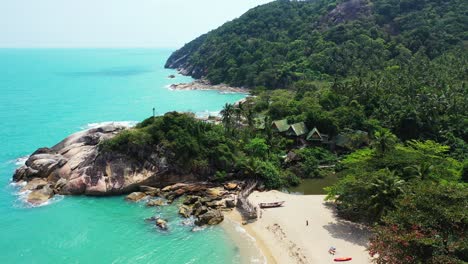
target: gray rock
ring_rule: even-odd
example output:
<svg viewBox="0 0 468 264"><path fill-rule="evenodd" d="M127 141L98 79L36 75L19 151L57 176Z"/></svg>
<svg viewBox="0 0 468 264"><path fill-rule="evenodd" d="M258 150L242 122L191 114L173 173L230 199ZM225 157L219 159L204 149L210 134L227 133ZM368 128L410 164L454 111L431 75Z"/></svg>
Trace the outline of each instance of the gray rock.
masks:
<svg viewBox="0 0 468 264"><path fill-rule="evenodd" d="M220 211L216 210L210 210L205 213L201 215L199 215L197 221L196 219L195 224L199 226L206 225L216 225L220 223L224 220L224 216L223 215Z"/></svg>
<svg viewBox="0 0 468 264"><path fill-rule="evenodd" d="M232 208L236 207L236 200L234 199L226 199L225 202L227 208Z"/></svg>
<svg viewBox="0 0 468 264"><path fill-rule="evenodd" d="M192 213L192 211L189 207L185 205L181 205L179 208L179 214L184 217L186 218L190 217L191 213Z"/></svg>
<svg viewBox="0 0 468 264"><path fill-rule="evenodd" d="M194 204L199 201L200 201L200 197L198 196L187 196L184 201L183 204L186 205L190 205Z"/></svg>
<svg viewBox="0 0 468 264"><path fill-rule="evenodd" d="M202 206L200 207L193 212L195 212L194 215L197 216L201 215L207 212L208 212L208 208L206 206Z"/></svg>
<svg viewBox="0 0 468 264"><path fill-rule="evenodd" d="M155 199L148 201L146 204L146 206L151 207L162 206L164 205L164 201L161 199Z"/></svg>

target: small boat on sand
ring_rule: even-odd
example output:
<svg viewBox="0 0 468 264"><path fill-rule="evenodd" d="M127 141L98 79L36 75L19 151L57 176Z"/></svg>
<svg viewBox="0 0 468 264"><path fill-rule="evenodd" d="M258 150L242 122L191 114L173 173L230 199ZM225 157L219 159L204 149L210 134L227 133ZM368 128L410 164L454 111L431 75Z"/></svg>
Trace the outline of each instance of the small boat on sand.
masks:
<svg viewBox="0 0 468 264"><path fill-rule="evenodd" d="M341 257L337 258L334 258L334 261L337 262L343 262L350 261L353 259L350 257Z"/></svg>
<svg viewBox="0 0 468 264"><path fill-rule="evenodd" d="M260 208L271 208L280 207L286 202L284 201L278 201L280 202L264 203L259 203Z"/></svg>

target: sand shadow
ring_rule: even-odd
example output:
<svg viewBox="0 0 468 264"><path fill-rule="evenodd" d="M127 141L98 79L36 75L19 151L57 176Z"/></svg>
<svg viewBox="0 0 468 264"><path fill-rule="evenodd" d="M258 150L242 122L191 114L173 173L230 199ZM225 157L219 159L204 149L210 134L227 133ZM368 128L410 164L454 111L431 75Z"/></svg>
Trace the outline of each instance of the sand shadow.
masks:
<svg viewBox="0 0 468 264"><path fill-rule="evenodd" d="M322 227L327 230L332 237L338 239L342 239L346 241L357 245L366 247L369 241L369 238L371 234L370 230L364 225L342 220L338 220L337 222L331 222Z"/></svg>

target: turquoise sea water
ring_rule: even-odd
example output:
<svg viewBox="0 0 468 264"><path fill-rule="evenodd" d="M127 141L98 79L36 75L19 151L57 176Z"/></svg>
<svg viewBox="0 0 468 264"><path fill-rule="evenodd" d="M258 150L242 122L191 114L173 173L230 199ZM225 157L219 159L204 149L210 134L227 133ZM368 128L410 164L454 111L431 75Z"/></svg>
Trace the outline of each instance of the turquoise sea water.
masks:
<svg viewBox="0 0 468 264"><path fill-rule="evenodd" d="M159 114L172 110L200 112L218 111L226 102L234 102L242 98L242 94L222 94L215 91L171 91L166 88L168 84L191 81L189 77L177 76L175 80L166 78L175 71L163 69L164 61L170 54L171 50L129 49L85 49L81 50L53 49L0 49L0 263L239 263L239 251L221 227L208 228L197 232L191 232L191 227L182 225L182 220L177 215L175 207L147 208L142 204L125 203L122 197L99 198L81 197L58 197L50 205L30 209L16 194L17 188L9 184L12 174L21 162L20 158L43 146L51 146L69 134L101 122L110 121L138 121L150 116L154 106ZM156 214L169 219L170 233L158 232L151 224L145 223L143 219Z"/></svg>

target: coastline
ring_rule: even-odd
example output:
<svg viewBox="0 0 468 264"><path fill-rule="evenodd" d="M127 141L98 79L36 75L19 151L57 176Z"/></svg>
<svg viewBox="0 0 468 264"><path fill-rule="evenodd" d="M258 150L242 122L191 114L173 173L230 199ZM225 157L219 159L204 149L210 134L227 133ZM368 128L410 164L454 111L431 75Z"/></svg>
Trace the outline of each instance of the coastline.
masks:
<svg viewBox="0 0 468 264"><path fill-rule="evenodd" d="M333 258L338 257L353 257L353 263L372 263L366 249L367 242L370 232L363 226L337 218L334 209L324 202L324 195L293 195L276 191L260 192L256 191L249 196L249 200L256 205L260 202L285 201L285 205L279 208L261 209L261 217L254 222L243 226L247 233L255 239L257 247L262 251L267 263L334 263ZM225 217L240 224L242 220L238 212L227 213ZM330 255L327 250L332 246L337 248L336 255Z"/></svg>
<svg viewBox="0 0 468 264"><path fill-rule="evenodd" d="M250 94L250 89L245 88L241 87L234 87L224 84L211 85L208 81L204 80L195 80L195 81L188 83L184 83L172 84L168 86L169 91L170 90L176 90L182 91L197 90L206 91L213 90L218 91L222 93L235 93Z"/></svg>

